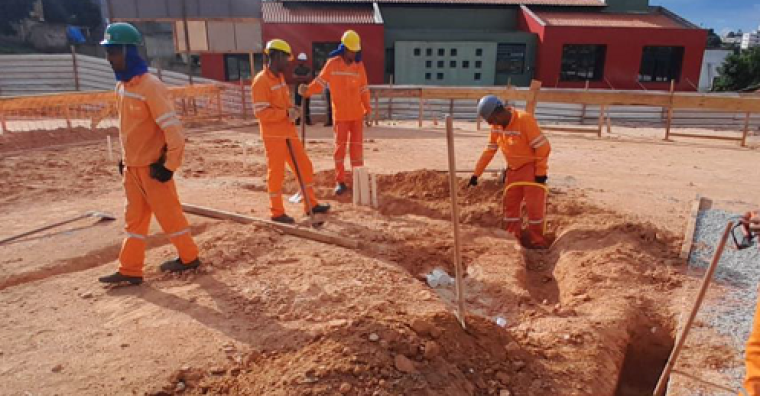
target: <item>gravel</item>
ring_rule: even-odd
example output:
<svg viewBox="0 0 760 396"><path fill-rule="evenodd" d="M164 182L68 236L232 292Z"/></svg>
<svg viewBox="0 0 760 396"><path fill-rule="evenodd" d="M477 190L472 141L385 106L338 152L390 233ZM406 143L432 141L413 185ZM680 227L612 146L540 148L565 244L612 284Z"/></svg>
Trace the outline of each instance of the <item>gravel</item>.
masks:
<svg viewBox="0 0 760 396"><path fill-rule="evenodd" d="M723 253L711 285L720 284L726 292L720 301L705 300L697 318L719 333L726 336L730 345L743 355L746 341L751 330L757 299L757 290L760 279L760 250L757 246L741 251L736 249L731 236ZM693 248L689 260L688 274L701 278L705 270L709 265L720 238L728 221L735 220L738 214L719 210L704 210L698 215ZM732 384L724 384L736 388L743 382L744 368L742 364L737 367L720 370L731 379ZM685 320L687 312L684 312L681 320Z"/></svg>

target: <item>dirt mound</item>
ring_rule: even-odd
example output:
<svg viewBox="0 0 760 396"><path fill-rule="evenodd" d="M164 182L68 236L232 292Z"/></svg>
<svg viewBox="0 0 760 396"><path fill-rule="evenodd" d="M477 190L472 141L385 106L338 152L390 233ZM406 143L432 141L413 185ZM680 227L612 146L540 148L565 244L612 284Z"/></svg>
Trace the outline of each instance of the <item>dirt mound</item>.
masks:
<svg viewBox="0 0 760 396"><path fill-rule="evenodd" d="M111 136L116 144L118 137L118 129L114 127L105 129L94 130L82 127L75 127L71 129L65 128L60 128L52 130L40 130L20 132L11 132L0 135L0 153L54 146L98 140L102 139L104 143L107 136Z"/></svg>

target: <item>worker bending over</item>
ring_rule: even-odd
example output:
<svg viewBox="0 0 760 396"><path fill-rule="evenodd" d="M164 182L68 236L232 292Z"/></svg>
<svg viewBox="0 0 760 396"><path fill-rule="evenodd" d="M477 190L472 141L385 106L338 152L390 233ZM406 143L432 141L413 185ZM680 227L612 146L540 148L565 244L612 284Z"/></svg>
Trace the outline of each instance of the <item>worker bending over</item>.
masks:
<svg viewBox="0 0 760 396"><path fill-rule="evenodd" d="M334 122L335 144L334 156L335 164L335 179L336 183L335 194L340 195L346 191L344 162L347 143L351 142L349 148L352 168L363 166L364 162L363 153L363 119L371 113L370 98L369 90L365 68L361 60L361 46L359 34L351 30L347 30L342 37L340 46L334 51L330 53L330 57L318 77L308 87L304 85L299 87L299 93L306 97L321 93L329 85Z"/></svg>
<svg viewBox="0 0 760 396"><path fill-rule="evenodd" d="M524 182L545 184L547 180L548 160L551 149L549 141L542 133L534 117L527 113L505 106L496 96L485 96L479 101L477 109L479 114L491 127L489 141L478 162L474 174L469 181L469 186L476 186L479 178L500 148L504 155L508 165L506 182L507 186L504 202L504 219L507 231L520 240L522 231L521 204L525 199L528 215L528 241L531 248L546 248L547 246L543 233L545 217L546 195L542 188L535 186L509 186L518 183Z"/></svg>
<svg viewBox="0 0 760 396"><path fill-rule="evenodd" d="M314 191L312 164L305 151L296 131L295 122L300 116L300 111L292 103L289 89L283 74L292 58L291 46L286 42L278 38L268 42L265 49L267 63L264 69L253 79L252 90L254 112L259 121L261 137L264 143L267 160L267 187L269 194L272 221L289 224L294 223L294 219L286 214L282 198L282 189L286 162L296 174L296 164L300 172L305 190L303 194L309 198L304 200L304 210L308 213L310 209L315 214L329 212L330 206L326 204L319 204ZM286 141L289 140L293 151L292 158ZM313 207L309 208L309 202Z"/></svg>
<svg viewBox="0 0 760 396"><path fill-rule="evenodd" d="M102 45L106 48L107 58L113 69L118 81L116 89L120 128L120 138L123 151L123 159L119 164L127 200L125 215L126 236L119 256L120 266L118 272L98 279L103 283L113 283L128 282L132 284L142 283L146 245L152 214L156 216L159 224L179 252L179 257L159 266L162 271L178 272L197 268L200 264L198 249L192 238L189 225L183 213L173 178L174 172L182 165L185 143L181 123L174 109L173 101L163 83L148 72L147 65L139 55L137 47L142 41L140 32L128 23L115 23L107 27Z"/></svg>
<svg viewBox="0 0 760 396"><path fill-rule="evenodd" d="M757 304L753 324L752 331L746 345L746 374L744 386L750 396L760 396L760 304ZM760 209L745 215L743 221L747 226L750 232L756 235L760 233Z"/></svg>

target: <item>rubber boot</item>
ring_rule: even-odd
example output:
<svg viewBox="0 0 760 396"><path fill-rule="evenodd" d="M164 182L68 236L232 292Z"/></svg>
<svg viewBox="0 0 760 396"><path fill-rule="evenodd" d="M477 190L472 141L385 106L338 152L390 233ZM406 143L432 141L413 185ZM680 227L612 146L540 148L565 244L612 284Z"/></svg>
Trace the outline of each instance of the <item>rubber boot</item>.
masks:
<svg viewBox="0 0 760 396"><path fill-rule="evenodd" d="M140 285L143 281L143 277L130 276L124 275L119 272L106 276L100 277L98 280L103 283L112 284L116 284L120 283L127 282L133 285Z"/></svg>
<svg viewBox="0 0 760 396"><path fill-rule="evenodd" d="M312 208L312 213L315 214L323 214L329 212L330 208L332 207L328 204L318 204Z"/></svg>
<svg viewBox="0 0 760 396"><path fill-rule="evenodd" d="M277 217L272 217L271 220L279 223L288 224L294 224L295 220L291 217L285 214L282 215Z"/></svg>
<svg viewBox="0 0 760 396"><path fill-rule="evenodd" d="M182 263L181 258L176 258L176 259L164 262L160 267L161 272L181 272L198 268L201 263L199 259L197 259L187 264Z"/></svg>

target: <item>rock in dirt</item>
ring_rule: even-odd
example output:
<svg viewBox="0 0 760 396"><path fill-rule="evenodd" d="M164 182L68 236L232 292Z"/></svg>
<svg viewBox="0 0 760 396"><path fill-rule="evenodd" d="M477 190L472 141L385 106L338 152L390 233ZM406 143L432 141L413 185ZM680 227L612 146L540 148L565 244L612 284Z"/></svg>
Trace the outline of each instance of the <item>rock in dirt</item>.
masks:
<svg viewBox="0 0 760 396"><path fill-rule="evenodd" d="M396 369L402 372L411 374L412 373L416 373L417 371L412 361L405 356L400 354L395 356L395 365Z"/></svg>
<svg viewBox="0 0 760 396"><path fill-rule="evenodd" d="M63 366L61 364L57 364L50 370L54 373L59 373L63 370Z"/></svg>
<svg viewBox="0 0 760 396"><path fill-rule="evenodd" d="M525 368L526 365L525 362L521 361L515 361L513 364L516 371L520 371Z"/></svg>
<svg viewBox="0 0 760 396"><path fill-rule="evenodd" d="M425 336L430 334L432 327L429 323L421 319L416 319L412 322L411 326L414 331L420 336Z"/></svg>
<svg viewBox="0 0 760 396"><path fill-rule="evenodd" d="M351 391L352 387L350 383L345 382L340 386L339 390L341 394L347 394Z"/></svg>
<svg viewBox="0 0 760 396"><path fill-rule="evenodd" d="M499 391L499 396L512 396L512 393L508 390L504 389Z"/></svg>
<svg viewBox="0 0 760 396"><path fill-rule="evenodd" d="M93 293L88 291L86 292L84 292L79 295L81 299L82 298L85 299L89 299L93 297Z"/></svg>
<svg viewBox="0 0 760 396"><path fill-rule="evenodd" d="M508 385L510 381L510 376L505 372L501 371L496 374L496 379L503 385Z"/></svg>
<svg viewBox="0 0 760 396"><path fill-rule="evenodd" d="M380 338L378 334L375 333L371 333L368 338L371 342L375 342L379 341Z"/></svg>
<svg viewBox="0 0 760 396"><path fill-rule="evenodd" d="M225 373L227 371L222 367L214 367L210 369L210 373L214 375L221 375Z"/></svg>
<svg viewBox="0 0 760 396"><path fill-rule="evenodd" d="M186 388L186 384L183 382L178 382L175 387L175 392L183 392Z"/></svg>
<svg viewBox="0 0 760 396"><path fill-rule="evenodd" d="M427 341L424 346L424 355L425 359L430 360L431 360L440 355L440 347L436 342L432 341Z"/></svg>

